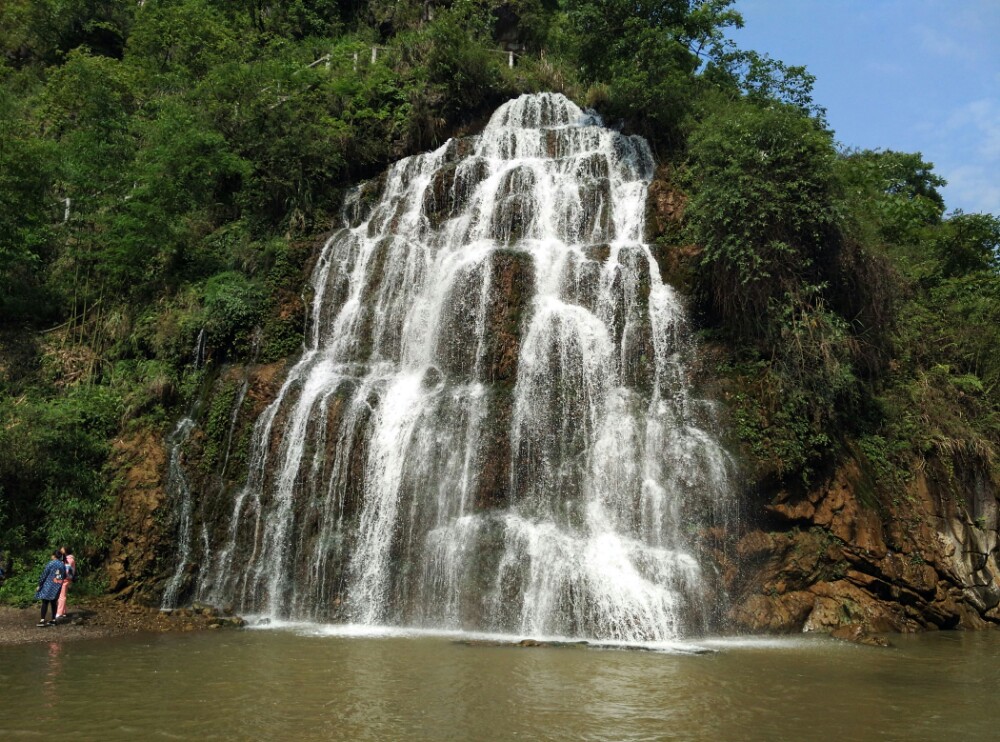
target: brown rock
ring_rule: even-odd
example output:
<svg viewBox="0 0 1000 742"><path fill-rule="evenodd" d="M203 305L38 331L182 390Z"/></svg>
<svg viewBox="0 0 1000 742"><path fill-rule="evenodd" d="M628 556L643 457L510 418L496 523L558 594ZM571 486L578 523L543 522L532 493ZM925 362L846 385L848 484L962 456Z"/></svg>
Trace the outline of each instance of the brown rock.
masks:
<svg viewBox="0 0 1000 742"><path fill-rule="evenodd" d="M646 240L652 242L657 234L661 234L667 230L671 223L678 223L682 221L687 202L687 198L671 184L670 170L662 166L658 171L648 190L647 213L650 218L647 219L649 233Z"/></svg>
<svg viewBox="0 0 1000 742"><path fill-rule="evenodd" d="M957 607L958 622L955 628L960 628L968 630L981 630L993 627L993 624L986 620L971 606L961 602Z"/></svg>
<svg viewBox="0 0 1000 742"><path fill-rule="evenodd" d="M736 548L736 552L739 558L746 561L763 559L778 554L783 554L788 545L788 541L783 537L778 537L777 541L771 534L761 531L751 531L738 541Z"/></svg>
<svg viewBox="0 0 1000 742"><path fill-rule="evenodd" d="M801 584L814 582L820 573L821 561L826 550L826 540L827 536L820 531L812 530L792 533L792 546L786 555L783 570L789 577L793 577Z"/></svg>
<svg viewBox="0 0 1000 742"><path fill-rule="evenodd" d="M888 554L874 565L882 575L891 581L911 588L915 591L932 597L937 589L938 579L936 571L929 565L897 553Z"/></svg>
<svg viewBox="0 0 1000 742"><path fill-rule="evenodd" d="M848 569L845 573L845 578L855 585L861 587L874 594L887 594L890 586L876 576L853 569Z"/></svg>
<svg viewBox="0 0 1000 742"><path fill-rule="evenodd" d="M804 620L812 608L815 597L806 592L792 592L782 595L753 595L730 610L729 619L739 629L757 632L771 632L786 633L799 630Z"/></svg>
<svg viewBox="0 0 1000 742"><path fill-rule="evenodd" d="M476 481L475 503L479 509L488 509L505 506L509 496L510 466L510 421L512 413L513 396L502 390L497 390L490 396L484 423L482 443L484 452L481 471Z"/></svg>
<svg viewBox="0 0 1000 742"><path fill-rule="evenodd" d="M777 529L787 525L789 531L747 532L731 552L741 567L724 571L730 591L748 596L729 612L737 623L751 628L793 630L796 611L789 611L788 596L804 592L814 596L799 624L809 630L829 631L856 624L866 633L958 628L980 628L1000 621L1000 564L996 532L980 524L992 523L1000 505L1000 491L978 474L929 459L900 493L883 490L852 461L842 462L826 482L800 497L780 491L766 509ZM794 606L801 607L805 601L795 597ZM969 493L959 499L957 491Z"/></svg>
<svg viewBox="0 0 1000 742"><path fill-rule="evenodd" d="M863 626L859 624L849 624L833 630L830 634L831 638L854 643L870 646L887 647L891 646L887 639L873 635L865 631Z"/></svg>
<svg viewBox="0 0 1000 742"><path fill-rule="evenodd" d="M803 631L828 631L842 625L851 618L842 601L831 597L817 597L813 604L812 609L803 625Z"/></svg>
<svg viewBox="0 0 1000 742"><path fill-rule="evenodd" d="M846 624L859 623L869 631L900 631L906 628L906 622L898 613L899 607L881 600L846 579L820 582L810 587L810 592L818 597L813 611L802 628L808 631L828 631Z"/></svg>
<svg viewBox="0 0 1000 742"><path fill-rule="evenodd" d="M483 356L486 377L489 381L511 384L516 380L521 333L534 293L534 270L531 258L527 253L510 250L498 250L492 254L490 266L490 300L486 310L486 323Z"/></svg>
<svg viewBox="0 0 1000 742"><path fill-rule="evenodd" d="M127 584L127 579L126 560L120 555L114 561L110 562L107 568L107 573L110 593L117 593L123 590Z"/></svg>
<svg viewBox="0 0 1000 742"><path fill-rule="evenodd" d="M856 464L852 463L842 467L825 490L819 494L813 519L816 524L827 527L836 537L860 550L878 557L883 556L887 551L882 531L882 524L877 512L861 505L855 494L858 489L861 476Z"/></svg>
<svg viewBox="0 0 1000 742"><path fill-rule="evenodd" d="M816 510L814 504L806 500L800 500L794 503L788 502L778 502L768 505L765 509L770 513L788 522L807 521L812 519Z"/></svg>
<svg viewBox="0 0 1000 742"><path fill-rule="evenodd" d="M148 430L140 430L130 435L119 439L113 444L109 467L117 473L117 481L121 482L113 507L112 520L118 524L115 536L110 546L107 567L111 592L121 592L132 582L141 577L151 575L156 569L155 559L156 547L163 535L153 515L163 504L166 497L163 485L163 473L166 467L166 452L161 440Z"/></svg>

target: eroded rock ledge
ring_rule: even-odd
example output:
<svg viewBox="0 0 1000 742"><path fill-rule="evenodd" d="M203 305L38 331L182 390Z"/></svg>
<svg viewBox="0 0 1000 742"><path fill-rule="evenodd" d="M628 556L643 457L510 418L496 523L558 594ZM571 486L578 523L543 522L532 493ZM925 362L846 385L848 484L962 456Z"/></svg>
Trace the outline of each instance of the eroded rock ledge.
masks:
<svg viewBox="0 0 1000 742"><path fill-rule="evenodd" d="M950 475L932 464L915 473L910 482L891 497L863 503L862 493L867 490L859 463L849 459L821 486L798 498L782 490L766 505L761 527L747 531L737 542L729 581L736 595L728 616L735 629L754 632L832 631L845 626L859 626L863 632L909 632L932 629L978 629L1000 623L1000 589L997 585L997 495L985 476L972 475L958 491L975 493L970 503L952 494Z"/></svg>

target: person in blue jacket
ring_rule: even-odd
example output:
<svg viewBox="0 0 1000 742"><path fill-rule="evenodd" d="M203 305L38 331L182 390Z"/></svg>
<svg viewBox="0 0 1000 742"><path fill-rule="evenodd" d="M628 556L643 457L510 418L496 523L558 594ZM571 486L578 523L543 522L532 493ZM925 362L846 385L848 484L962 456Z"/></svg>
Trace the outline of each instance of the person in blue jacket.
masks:
<svg viewBox="0 0 1000 742"><path fill-rule="evenodd" d="M58 549L52 553L52 559L45 567L39 580L35 598L41 600L41 619L37 626L55 625L57 604L65 574L65 565L60 559ZM51 606L52 619L46 622L46 611Z"/></svg>

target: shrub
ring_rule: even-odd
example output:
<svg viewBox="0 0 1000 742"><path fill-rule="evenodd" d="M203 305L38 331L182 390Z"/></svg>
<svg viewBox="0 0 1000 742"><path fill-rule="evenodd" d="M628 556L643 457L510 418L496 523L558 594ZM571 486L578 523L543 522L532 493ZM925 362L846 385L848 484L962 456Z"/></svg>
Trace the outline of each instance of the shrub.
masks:
<svg viewBox="0 0 1000 742"><path fill-rule="evenodd" d="M203 324L209 344L218 351L246 352L250 346L253 331L262 316L264 304L264 293L255 282L238 272L230 271L214 276L206 282L204 290L204 307L202 315Z"/></svg>
<svg viewBox="0 0 1000 742"><path fill-rule="evenodd" d="M707 118L691 136L689 182L693 194L687 209L691 239L704 247L699 284L703 302L737 335L767 342L775 340L775 311L783 311L787 297L795 299L820 290L819 261L836 250L837 240L833 202L833 164L835 155L830 134L794 108L783 106L764 107L744 103L726 105Z"/></svg>

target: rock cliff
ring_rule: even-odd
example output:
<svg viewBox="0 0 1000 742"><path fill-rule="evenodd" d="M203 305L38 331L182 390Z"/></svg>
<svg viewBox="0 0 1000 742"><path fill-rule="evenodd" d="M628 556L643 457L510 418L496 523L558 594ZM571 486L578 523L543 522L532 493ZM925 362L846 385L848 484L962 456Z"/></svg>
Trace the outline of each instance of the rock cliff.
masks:
<svg viewBox="0 0 1000 742"><path fill-rule="evenodd" d="M858 459L844 459L822 484L799 496L782 490L762 498L760 508L746 508L755 525L741 534L734 550L737 563L730 580L736 594L728 615L735 629L754 631L828 631L855 623L872 632L959 628L978 629L1000 620L997 553L997 488L981 473L973 471L958 479L939 461L930 462L899 490L871 499L872 486Z"/></svg>

